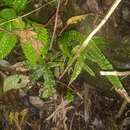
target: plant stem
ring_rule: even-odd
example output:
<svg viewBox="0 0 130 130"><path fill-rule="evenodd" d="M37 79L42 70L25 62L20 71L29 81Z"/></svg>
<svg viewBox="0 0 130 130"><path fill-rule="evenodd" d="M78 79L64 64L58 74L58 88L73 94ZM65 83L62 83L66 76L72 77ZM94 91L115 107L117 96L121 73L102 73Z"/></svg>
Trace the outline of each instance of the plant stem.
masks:
<svg viewBox="0 0 130 130"><path fill-rule="evenodd" d="M58 0L58 3L55 17L55 23L53 32L50 44L50 50L52 48L55 37L57 27L58 21L58 16L60 5L60 0Z"/></svg>

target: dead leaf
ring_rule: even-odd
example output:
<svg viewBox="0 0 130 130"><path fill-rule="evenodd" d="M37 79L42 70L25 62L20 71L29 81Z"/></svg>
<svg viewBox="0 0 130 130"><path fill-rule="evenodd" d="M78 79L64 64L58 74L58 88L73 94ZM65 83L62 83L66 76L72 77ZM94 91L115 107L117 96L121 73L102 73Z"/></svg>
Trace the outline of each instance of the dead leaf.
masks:
<svg viewBox="0 0 130 130"><path fill-rule="evenodd" d="M66 25L76 24L80 22L86 18L87 14L82 15L74 16L68 19L66 23L68 24Z"/></svg>
<svg viewBox="0 0 130 130"><path fill-rule="evenodd" d="M37 33L33 31L28 29L29 30L24 30L20 31L18 35L20 36L21 45L22 44L24 44L22 45L27 44L31 42L32 46L38 55L41 51L40 51L42 47L43 49L43 43L40 41L36 39Z"/></svg>

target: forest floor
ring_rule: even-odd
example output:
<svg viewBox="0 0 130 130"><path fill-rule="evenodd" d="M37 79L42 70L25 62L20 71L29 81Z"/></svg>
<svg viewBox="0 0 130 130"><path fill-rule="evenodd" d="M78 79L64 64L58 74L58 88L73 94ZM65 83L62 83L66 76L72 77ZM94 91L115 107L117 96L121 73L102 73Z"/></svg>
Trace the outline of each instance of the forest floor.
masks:
<svg viewBox="0 0 130 130"><path fill-rule="evenodd" d="M64 76L64 79L58 80L58 85L57 94L47 99L42 99L38 96L41 85L40 81L33 87L26 92L21 91L23 90L16 91L12 91L3 96L0 100L3 103L0 107L0 129L3 130L130 130L129 107L129 103L123 107L123 99L113 90L110 84L103 81L99 82L99 77L95 80L91 79L88 75L83 72L76 81L73 82L71 87L75 90L76 95L72 102L69 102L63 98L64 93L67 89L68 78ZM112 0L104 0L105 2L101 0L98 2L95 0L91 0L95 3L87 2L84 0L79 1L73 0L65 0L64 5L59 9L58 16L58 26L56 31L56 35L59 35L63 31L71 29L75 29L88 36L89 31L88 24L90 28L91 27L90 31L94 29L104 16L109 9L112 3ZM110 48L104 51L105 55L109 58L117 69L130 69L130 56L127 54L122 54L125 44L122 44L121 41L129 36L130 36L130 0L124 0L119 6L110 19L103 28L99 31L97 35L101 35L112 41ZM56 12L57 7L52 7L48 6L42 9L28 17L30 19L39 22L51 30L53 30L55 20ZM84 21L68 27L65 27L65 23L70 17L88 13L93 13L95 17L89 18ZM9 55L8 60L12 65L13 64L22 60L21 56L16 53L13 58ZM126 90L130 93L129 88L130 80L129 82L129 76L124 78L123 82L126 86ZM6 115L10 114L10 117L15 117L15 125L10 125L11 120L8 119ZM33 0L30 5L33 10L34 6L43 4L41 3L36 3ZM26 72L27 75L31 76L31 72ZM4 74L5 70L0 70ZM5 74L9 74L8 69ZM21 64L18 64L17 68ZM120 53L117 52L119 49ZM105 87L108 89L103 89Z"/></svg>

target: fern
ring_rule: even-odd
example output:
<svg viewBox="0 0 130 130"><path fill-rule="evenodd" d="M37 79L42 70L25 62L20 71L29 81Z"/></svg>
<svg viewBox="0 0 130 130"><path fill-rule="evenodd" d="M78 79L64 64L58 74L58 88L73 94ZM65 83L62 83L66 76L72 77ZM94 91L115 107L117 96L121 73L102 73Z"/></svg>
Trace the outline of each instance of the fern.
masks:
<svg viewBox="0 0 130 130"><path fill-rule="evenodd" d="M41 96L43 98L47 98L53 95L56 91L54 87L55 85L55 81L54 76L48 63L46 66L46 64L42 64L40 65L36 65L34 71L33 69L32 80L33 84L40 79L44 79L44 83L43 81L44 86Z"/></svg>
<svg viewBox="0 0 130 130"><path fill-rule="evenodd" d="M53 95L56 91L55 87L54 89L55 83L54 76L51 70L49 69L51 68L46 67L44 73L43 78L44 76L44 88L42 93L42 97L45 98L47 98Z"/></svg>
<svg viewBox="0 0 130 130"><path fill-rule="evenodd" d="M75 31L72 30L64 33L63 34L59 39L58 42L59 42L59 46L65 57L71 57L72 55L72 51L71 53L72 48L76 46L77 45L78 45L82 43L84 38L83 39L83 35L80 34L82 33Z"/></svg>
<svg viewBox="0 0 130 130"><path fill-rule="evenodd" d="M105 42L103 38L101 37L95 37L95 39L94 37L92 41L91 39L91 42L89 46L86 50L85 55L86 53L86 58L98 64L102 70L113 70L114 68L107 58L106 58L100 49L98 48L97 44L103 44L101 43ZM117 76L107 76L108 80L112 83L115 88L123 88L123 86L120 80Z"/></svg>
<svg viewBox="0 0 130 130"><path fill-rule="evenodd" d="M84 36L79 32L75 31L71 30L73 31L69 31L64 33L63 34L60 38L59 40L59 44L60 48L63 53L63 54L65 57L69 57L70 58L69 61L71 61L72 56L73 58L73 53L74 55L77 51L80 45L83 41L84 40ZM91 68L85 64L86 56L83 54L81 54L79 58L78 58L76 63L75 66L75 67L71 76L71 79L70 84L71 82L71 81L75 80L82 70L84 67L84 70L88 72L89 74L93 76L95 75ZM68 63L69 65L69 62Z"/></svg>
<svg viewBox="0 0 130 130"><path fill-rule="evenodd" d="M86 57L82 54L81 54L79 58L78 57L76 64L75 62L75 66L73 72L71 76L71 80L70 83L75 80L82 70L84 66Z"/></svg>
<svg viewBox="0 0 130 130"><path fill-rule="evenodd" d="M87 49L83 52L80 55L75 64L73 72L71 76L71 78L70 83L74 81L83 69L87 71L87 72L93 76L95 76L95 75L92 69L86 64L85 63L86 60L89 60L96 63L100 66L101 69L106 70L112 70L114 69L112 65L109 61L104 55L98 46L98 44L104 44L106 42L104 38L100 37L94 37ZM73 54L77 54L76 53L79 48L81 42L82 43L84 39L84 37L81 33L74 31L68 31L70 32L65 32L61 37L59 41L60 46L59 44L61 50L62 50L64 56L71 58L68 60L71 61ZM117 76L107 76L108 80L111 82L114 87L119 88L123 88L123 86L120 80ZM76 43L77 42L79 43Z"/></svg>

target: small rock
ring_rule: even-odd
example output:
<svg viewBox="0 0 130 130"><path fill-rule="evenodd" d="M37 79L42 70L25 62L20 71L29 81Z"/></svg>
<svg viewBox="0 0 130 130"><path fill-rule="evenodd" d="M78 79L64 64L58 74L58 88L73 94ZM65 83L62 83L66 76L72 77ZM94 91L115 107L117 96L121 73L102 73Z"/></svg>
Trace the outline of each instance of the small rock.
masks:
<svg viewBox="0 0 130 130"><path fill-rule="evenodd" d="M33 106L39 109L41 109L43 107L44 103L42 99L40 97L36 96L29 96L29 100L32 105Z"/></svg>

